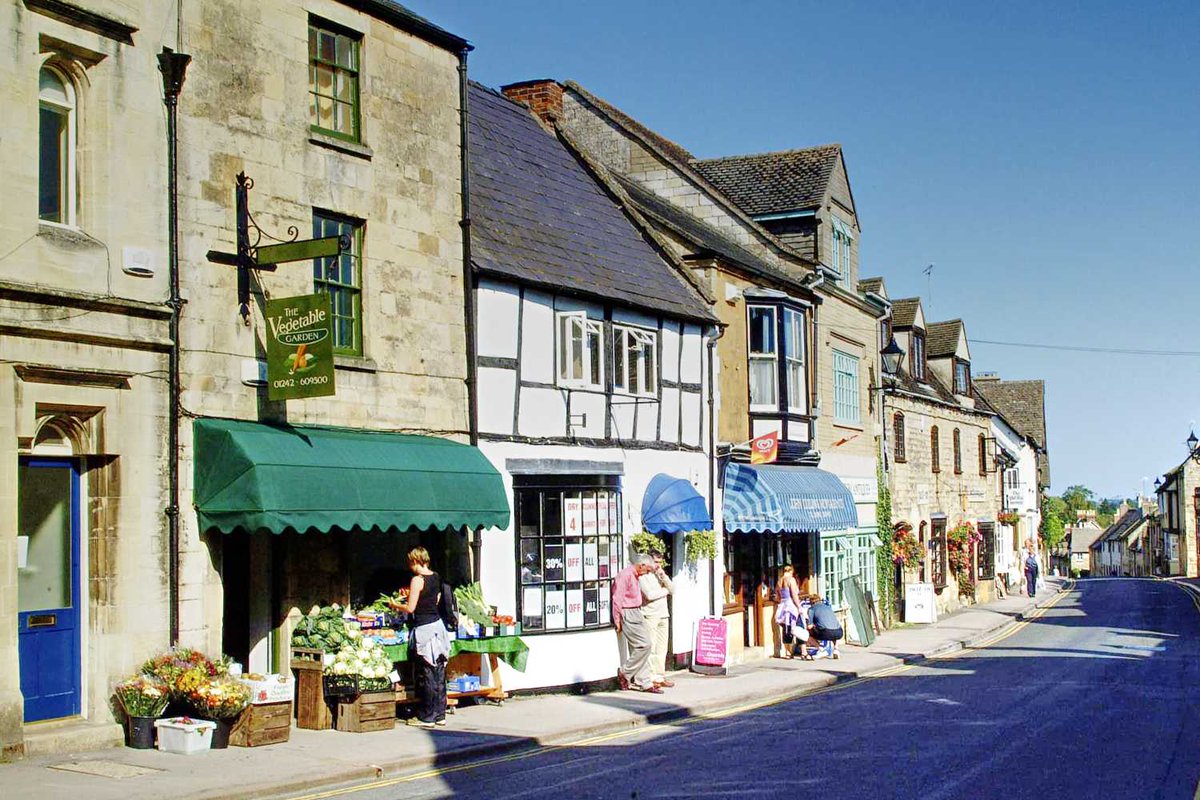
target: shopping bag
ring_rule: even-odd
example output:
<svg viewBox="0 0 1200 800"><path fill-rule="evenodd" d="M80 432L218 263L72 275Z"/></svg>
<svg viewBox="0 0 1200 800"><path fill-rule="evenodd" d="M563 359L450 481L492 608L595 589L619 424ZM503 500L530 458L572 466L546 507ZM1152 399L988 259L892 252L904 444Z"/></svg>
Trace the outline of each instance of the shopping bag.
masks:
<svg viewBox="0 0 1200 800"><path fill-rule="evenodd" d="M798 642L807 642L810 637L807 628L800 624L796 624L792 629L793 635Z"/></svg>

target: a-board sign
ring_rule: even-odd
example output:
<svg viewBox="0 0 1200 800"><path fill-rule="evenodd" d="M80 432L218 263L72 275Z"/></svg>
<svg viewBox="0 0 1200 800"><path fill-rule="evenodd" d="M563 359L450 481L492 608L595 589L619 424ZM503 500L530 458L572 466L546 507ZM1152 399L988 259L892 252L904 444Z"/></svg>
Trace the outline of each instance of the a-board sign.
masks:
<svg viewBox="0 0 1200 800"><path fill-rule="evenodd" d="M332 318L329 294L315 294L270 300L265 304L268 395L269 400L280 400L326 396L335 394L332 330Z"/></svg>
<svg viewBox="0 0 1200 800"><path fill-rule="evenodd" d="M870 646L875 639L875 631L872 624L870 612L861 583L857 575L842 580L841 587L843 595L847 601L859 642L864 647Z"/></svg>
<svg viewBox="0 0 1200 800"><path fill-rule="evenodd" d="M727 624L724 619L715 617L703 617L697 623L695 648L693 654L693 662L699 665L714 667L721 667L725 665L727 650Z"/></svg>

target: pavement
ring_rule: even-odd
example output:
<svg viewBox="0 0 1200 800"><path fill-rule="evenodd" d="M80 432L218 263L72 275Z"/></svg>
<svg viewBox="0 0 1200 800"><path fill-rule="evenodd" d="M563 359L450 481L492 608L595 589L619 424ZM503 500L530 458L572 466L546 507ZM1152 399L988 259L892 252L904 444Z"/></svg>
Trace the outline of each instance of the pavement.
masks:
<svg viewBox="0 0 1200 800"><path fill-rule="evenodd" d="M801 697L840 682L867 677L967 648L1026 618L1037 607L1053 603L1068 582L1049 577L1047 591L1033 600L1019 595L965 608L932 624L902 626L881 634L869 649L843 644L841 659L810 662L770 658L731 668L727 676L715 677L682 672L671 674L677 685L661 695L617 691L572 695L538 695L515 697L499 705L483 704L458 709L445 729L430 731L402 726L390 731L362 734L292 729L289 742L263 747L214 750L191 756L120 748L36 757L0 766L0 792L6 799L86 796L91 800L125 800L132 797L170 797L180 800L227 800L296 794L326 787L364 784L423 770L440 769L548 745L563 746L629 729L693 717L735 712Z"/></svg>

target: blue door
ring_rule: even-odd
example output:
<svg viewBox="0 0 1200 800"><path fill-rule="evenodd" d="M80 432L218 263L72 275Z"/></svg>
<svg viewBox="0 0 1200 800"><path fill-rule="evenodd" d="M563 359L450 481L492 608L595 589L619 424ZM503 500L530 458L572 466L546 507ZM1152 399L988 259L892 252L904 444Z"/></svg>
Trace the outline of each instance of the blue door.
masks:
<svg viewBox="0 0 1200 800"><path fill-rule="evenodd" d="M24 720L28 722L78 715L80 711L80 614L79 548L80 540L79 475L75 463L68 459L31 458L18 461L18 605L20 684L24 699Z"/></svg>

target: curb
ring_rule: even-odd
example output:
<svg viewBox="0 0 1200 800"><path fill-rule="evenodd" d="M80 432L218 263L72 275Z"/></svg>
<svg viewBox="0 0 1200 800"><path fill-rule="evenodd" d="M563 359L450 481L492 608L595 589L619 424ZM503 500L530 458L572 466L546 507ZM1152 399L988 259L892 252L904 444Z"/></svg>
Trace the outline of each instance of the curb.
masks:
<svg viewBox="0 0 1200 800"><path fill-rule="evenodd" d="M468 745L433 755L419 755L364 767L348 766L344 769L287 783L244 787L234 792L221 790L188 795L189 800L247 800L251 798L283 798L297 793L355 787L369 788L373 781L397 777L407 772L464 766L469 763L542 748L572 745L584 739L730 711L752 703L762 707L789 702L836 685L869 678L894 670L898 666L915 666L968 648L1030 618L1031 613L1057 600L1058 596L1074 588L1075 580L1068 580L1053 593L1016 613L1013 618L993 627L925 653L903 657L887 655L894 663L864 672L850 671L834 675L827 674L791 691L774 694L769 697L751 693L685 706L667 706L661 709L648 711L629 721L585 726L555 731L542 737L520 737L497 743Z"/></svg>

